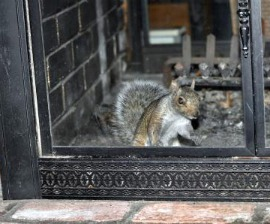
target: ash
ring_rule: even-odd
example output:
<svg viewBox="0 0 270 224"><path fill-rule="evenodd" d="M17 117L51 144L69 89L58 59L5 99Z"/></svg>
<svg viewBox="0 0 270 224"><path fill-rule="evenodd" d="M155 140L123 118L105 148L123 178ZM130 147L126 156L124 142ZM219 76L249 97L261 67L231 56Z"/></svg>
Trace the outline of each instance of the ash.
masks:
<svg viewBox="0 0 270 224"><path fill-rule="evenodd" d="M201 115L198 122L200 126L196 129L196 133L203 138L201 146L217 148L218 147L237 147L244 146L245 144L244 132L243 128L244 128L242 104L242 93L239 91L220 91L204 90L199 93L202 99L201 108Z"/></svg>
<svg viewBox="0 0 270 224"><path fill-rule="evenodd" d="M217 148L245 146L245 140L243 127L242 95L241 91L220 91L208 89L204 89L199 92L201 99L201 107L200 112L201 114L198 120L192 122L196 133L203 139L199 147ZM69 145L76 146L121 146L112 136L106 127L104 129L104 125L112 112L112 103L114 100L116 94L121 86L106 98L104 103L98 107L95 114L93 114L89 122L72 141ZM182 145L192 146L192 144L183 140ZM270 96L269 98L269 106L270 104Z"/></svg>

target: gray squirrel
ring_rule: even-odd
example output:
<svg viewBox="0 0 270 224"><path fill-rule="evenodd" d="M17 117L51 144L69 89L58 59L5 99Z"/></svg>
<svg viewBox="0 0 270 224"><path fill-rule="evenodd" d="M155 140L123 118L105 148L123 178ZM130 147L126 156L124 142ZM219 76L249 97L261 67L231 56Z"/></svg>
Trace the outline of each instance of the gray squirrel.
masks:
<svg viewBox="0 0 270 224"><path fill-rule="evenodd" d="M128 82L119 93L116 99L114 114L114 126L113 133L115 137L125 145L142 146L182 146L178 139L178 135L193 141L196 145L199 144L199 137L195 135L191 123L191 119L197 118L199 114L199 106L200 102L198 93L194 92L195 80L190 87L180 87L177 82L177 80L173 80L169 89L166 88L161 85L151 81L137 80L132 82Z"/></svg>

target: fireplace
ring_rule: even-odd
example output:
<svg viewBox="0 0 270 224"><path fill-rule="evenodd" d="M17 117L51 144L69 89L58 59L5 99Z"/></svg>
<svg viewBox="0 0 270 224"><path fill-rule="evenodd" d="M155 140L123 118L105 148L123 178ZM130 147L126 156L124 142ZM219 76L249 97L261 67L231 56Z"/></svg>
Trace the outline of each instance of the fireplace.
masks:
<svg viewBox="0 0 270 224"><path fill-rule="evenodd" d="M31 0L4 0L0 2L1 48L1 80L0 84L1 102L1 174L4 199L51 198L141 199L224 200L268 200L270 140L269 123L270 102L269 97L269 22L266 15L270 5L266 0L259 3L254 0L170 1L120 0L71 0L67 1ZM98 125L111 111L116 95L123 83L136 79L153 80L166 86L177 77L183 86L191 84L192 80L196 79L196 89L202 100L200 117L192 123L196 133L204 138L199 146L184 144L180 147L139 147L116 145L112 136L108 135Z"/></svg>

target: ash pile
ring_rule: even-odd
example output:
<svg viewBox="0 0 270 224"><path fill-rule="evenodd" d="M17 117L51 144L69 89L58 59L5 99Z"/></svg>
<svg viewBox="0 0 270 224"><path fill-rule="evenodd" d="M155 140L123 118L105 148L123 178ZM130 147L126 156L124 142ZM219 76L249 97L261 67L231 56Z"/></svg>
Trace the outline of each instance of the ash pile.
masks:
<svg viewBox="0 0 270 224"><path fill-rule="evenodd" d="M201 108L200 110L201 114L198 120L198 126L195 132L202 137L202 141L201 146L208 147L235 147L244 146L244 127L243 118L242 99L242 95L241 91L224 91L210 90L204 89L199 92L202 100L201 103Z"/></svg>

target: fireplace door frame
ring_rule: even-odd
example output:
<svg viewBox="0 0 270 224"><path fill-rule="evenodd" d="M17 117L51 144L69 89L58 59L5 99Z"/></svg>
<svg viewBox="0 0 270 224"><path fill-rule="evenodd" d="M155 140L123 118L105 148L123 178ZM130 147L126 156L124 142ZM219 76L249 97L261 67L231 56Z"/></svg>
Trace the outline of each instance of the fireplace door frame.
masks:
<svg viewBox="0 0 270 224"><path fill-rule="evenodd" d="M265 116L264 91L267 86L269 89L269 85L265 82L263 68L264 57L263 46L263 41L261 33L262 25L259 21L254 19L255 20L251 20L253 29L251 31L252 39L254 40L252 45L253 49L253 56L252 60L253 68L253 74L254 98L254 103L255 123L255 128L256 132L255 134L256 148L256 152L257 156L268 157L270 156L270 146L266 144L266 129ZM255 13L258 18L262 18L261 13L261 4L254 3L252 4L254 13L251 14L252 17Z"/></svg>
<svg viewBox="0 0 270 224"><path fill-rule="evenodd" d="M250 126L246 130L247 148L200 148L172 149L105 148L59 147L52 146L50 128L48 102L44 65L43 41L41 36L39 3L35 0L2 0L0 4L0 24L5 32L1 32L1 61L0 68L2 73L0 87L1 130L0 135L1 151L1 175L4 199L49 198L85 198L108 199L132 199L207 200L255 200L260 201L269 200L270 180L270 162L265 159L255 157L255 148L253 102L253 94L252 65L254 70L255 63L251 55L258 50L254 44L256 36L252 30L251 38L248 42L248 54L247 58L242 57L242 70L246 74L243 79L245 105L244 103L245 123ZM251 18L255 21L258 17L255 1L251 0ZM31 25L31 36L29 32L29 20ZM35 83L38 88L35 93ZM247 1L239 0L239 3Z"/></svg>

